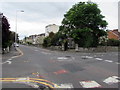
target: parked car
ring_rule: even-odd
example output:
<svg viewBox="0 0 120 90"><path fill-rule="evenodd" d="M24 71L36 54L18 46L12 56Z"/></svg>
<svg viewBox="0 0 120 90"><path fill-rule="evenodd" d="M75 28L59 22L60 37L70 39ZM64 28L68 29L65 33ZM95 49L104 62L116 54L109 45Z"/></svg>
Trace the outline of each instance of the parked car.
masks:
<svg viewBox="0 0 120 90"><path fill-rule="evenodd" d="M14 47L18 47L20 46L16 43L14 43Z"/></svg>

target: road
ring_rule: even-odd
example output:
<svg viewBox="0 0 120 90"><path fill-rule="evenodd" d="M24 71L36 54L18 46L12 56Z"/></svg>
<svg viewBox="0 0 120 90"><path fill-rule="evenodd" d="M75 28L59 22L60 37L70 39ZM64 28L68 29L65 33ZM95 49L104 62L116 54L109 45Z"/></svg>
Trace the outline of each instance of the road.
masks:
<svg viewBox="0 0 120 90"><path fill-rule="evenodd" d="M120 63L118 63L118 52L100 53L82 53L78 52L78 53L73 52L69 52L51 51L46 49L29 46L20 45L19 49L23 52L23 55L19 57L15 58L10 58L4 62L2 64L3 78L16 78L23 77L36 78L40 78L48 80L58 85L62 88L118 88L118 83L120 78L118 76L118 66Z"/></svg>

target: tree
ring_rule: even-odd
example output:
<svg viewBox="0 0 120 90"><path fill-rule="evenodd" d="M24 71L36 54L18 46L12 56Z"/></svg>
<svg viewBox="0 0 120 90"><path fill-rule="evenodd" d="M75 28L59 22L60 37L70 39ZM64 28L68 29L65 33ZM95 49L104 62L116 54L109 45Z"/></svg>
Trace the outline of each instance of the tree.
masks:
<svg viewBox="0 0 120 90"><path fill-rule="evenodd" d="M2 19L2 48L6 48L12 45L12 44L15 40L15 32L10 31L9 28L10 30L10 25L7 19L4 15L1 14L2 16L1 15ZM18 35L17 34L17 36L18 36Z"/></svg>
<svg viewBox="0 0 120 90"><path fill-rule="evenodd" d="M120 40L110 39L107 40L107 45L110 46L120 46Z"/></svg>
<svg viewBox="0 0 120 90"><path fill-rule="evenodd" d="M9 32L10 27L10 23L9 25L7 18L4 16L2 18L2 48L7 48L7 47L9 44L10 30Z"/></svg>
<svg viewBox="0 0 120 90"><path fill-rule="evenodd" d="M99 9L97 4L90 2L80 2L77 4L73 5L73 6L64 16L64 20L63 18L62 25L60 27L60 31L63 33L67 34L67 37L72 37L74 39L75 43L79 44L79 46L86 47L95 47L97 46L99 41L99 37L106 35L106 32L104 31L105 27L106 29L107 23L104 19L104 17L101 13L100 9Z"/></svg>
<svg viewBox="0 0 120 90"><path fill-rule="evenodd" d="M43 45L44 47L48 47L51 46L51 38L48 36L44 38Z"/></svg>

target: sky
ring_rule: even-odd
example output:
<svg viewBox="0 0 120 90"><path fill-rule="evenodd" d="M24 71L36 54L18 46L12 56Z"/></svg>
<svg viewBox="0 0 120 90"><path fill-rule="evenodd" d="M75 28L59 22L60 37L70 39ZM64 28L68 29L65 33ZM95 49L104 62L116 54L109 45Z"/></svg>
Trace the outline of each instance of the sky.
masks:
<svg viewBox="0 0 120 90"><path fill-rule="evenodd" d="M52 24L61 25L61 21L63 20L64 16L64 15L72 6L73 5L81 1L89 1L87 0L43 0L19 0L3 0L5 1L0 1L0 12L4 14L7 18L10 24L10 30L12 31L16 31L15 29L16 23L16 15L17 15L17 32L19 35L20 39L22 39L26 36L37 34L45 33L45 26ZM118 27L118 1L120 0L90 0L93 2L97 3L99 8L100 8L101 12L102 15L106 17L104 18L108 23L107 29L111 30L113 29L117 29ZM25 12L20 12L22 10ZM17 11L17 14L16 13Z"/></svg>

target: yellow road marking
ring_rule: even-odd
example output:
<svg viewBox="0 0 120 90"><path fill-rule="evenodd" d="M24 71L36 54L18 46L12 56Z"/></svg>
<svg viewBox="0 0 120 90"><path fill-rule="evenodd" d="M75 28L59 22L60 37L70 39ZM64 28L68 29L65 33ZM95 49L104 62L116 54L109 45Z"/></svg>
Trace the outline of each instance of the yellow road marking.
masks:
<svg viewBox="0 0 120 90"><path fill-rule="evenodd" d="M0 81L7 82L33 82L45 85L53 89L54 87L51 85L44 82L37 81L31 80L18 80L20 81L12 80L0 80Z"/></svg>
<svg viewBox="0 0 120 90"><path fill-rule="evenodd" d="M55 84L47 80L34 78L29 78L29 80L16 80L21 78L0 78L0 81L8 81L8 82L10 81L14 82L12 81L18 82L22 82L20 81L24 82L28 81L26 82L35 82L43 84L49 86L51 88L55 88L52 86L53 85L57 87L60 87ZM39 80L40 81L35 81L35 80ZM43 82L44 80L45 82ZM47 83L45 83L46 81ZM49 83L50 83L49 85L48 83ZM53 84L51 85L50 84Z"/></svg>

